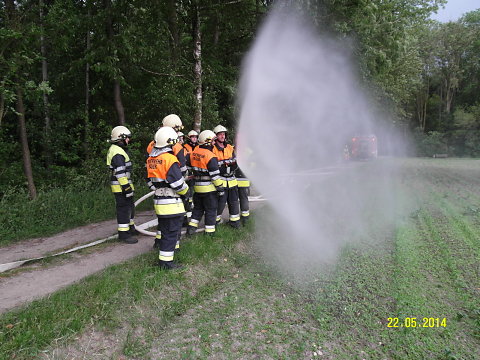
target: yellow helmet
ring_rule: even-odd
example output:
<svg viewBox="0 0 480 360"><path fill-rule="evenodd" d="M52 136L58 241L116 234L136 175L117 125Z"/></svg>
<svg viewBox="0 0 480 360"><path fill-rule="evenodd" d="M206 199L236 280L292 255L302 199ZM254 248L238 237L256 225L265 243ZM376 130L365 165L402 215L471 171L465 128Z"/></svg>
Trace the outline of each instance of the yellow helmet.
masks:
<svg viewBox="0 0 480 360"><path fill-rule="evenodd" d="M124 126L117 126L112 129L110 142L116 142L124 139L128 137L131 137L131 133L129 129Z"/></svg>
<svg viewBox="0 0 480 360"><path fill-rule="evenodd" d="M181 131L179 130L183 129L183 125L181 120L179 116L174 114L170 114L163 118L162 123L163 126L172 128L176 131Z"/></svg>
<svg viewBox="0 0 480 360"><path fill-rule="evenodd" d="M198 143L201 145L207 144L207 145L212 143L216 136L214 132L210 130L203 130L199 135L198 139Z"/></svg>
<svg viewBox="0 0 480 360"><path fill-rule="evenodd" d="M224 126L220 125L217 125L213 130L214 133L217 134L220 132L225 132L226 134L227 130Z"/></svg>
<svg viewBox="0 0 480 360"><path fill-rule="evenodd" d="M172 146L176 144L178 140L178 136L176 131L173 128L169 127L161 127L156 133L154 138L155 142L155 147L158 148L162 148L168 146Z"/></svg>

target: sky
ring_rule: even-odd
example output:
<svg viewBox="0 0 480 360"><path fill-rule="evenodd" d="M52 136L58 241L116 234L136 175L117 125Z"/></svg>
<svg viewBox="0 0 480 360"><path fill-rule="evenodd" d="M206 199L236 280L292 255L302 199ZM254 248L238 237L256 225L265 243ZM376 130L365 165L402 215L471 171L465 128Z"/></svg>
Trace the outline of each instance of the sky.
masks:
<svg viewBox="0 0 480 360"><path fill-rule="evenodd" d="M455 21L459 19L463 15L467 12L469 12L480 8L480 0L449 0L446 4L444 9L440 8L437 13L432 15L431 18L437 20L441 22Z"/></svg>

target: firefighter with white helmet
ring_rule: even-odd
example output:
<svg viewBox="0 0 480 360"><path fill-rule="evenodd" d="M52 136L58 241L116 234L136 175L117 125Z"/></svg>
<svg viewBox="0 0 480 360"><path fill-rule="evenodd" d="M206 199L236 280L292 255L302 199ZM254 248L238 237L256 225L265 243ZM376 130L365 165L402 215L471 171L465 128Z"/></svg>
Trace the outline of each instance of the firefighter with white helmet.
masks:
<svg viewBox="0 0 480 360"><path fill-rule="evenodd" d="M220 171L220 175L225 191L223 195L218 200L217 215L216 220L218 224L221 220L223 211L228 202L229 216L229 225L237 229L240 225L240 212L238 188L237 180L235 176L235 172L237 168L236 156L235 151L233 146L227 143L226 139L227 133L227 129L221 125L217 125L213 130L216 136L215 144L213 148L213 152L217 157Z"/></svg>
<svg viewBox="0 0 480 360"><path fill-rule="evenodd" d="M157 235L161 235L158 242L159 252L159 262L161 267L168 270L182 267L173 261L177 243L181 230L183 218L185 214L185 210L182 197L185 197L188 191L188 186L185 182L180 168L180 164L172 149L178 141L178 134L172 127L162 127L155 134L155 144L149 155L146 162L147 174L147 183L150 188L155 191L154 200L154 206L158 219L158 224Z"/></svg>
<svg viewBox="0 0 480 360"><path fill-rule="evenodd" d="M162 119L162 127L166 127L174 129L177 133L183 129L183 125L181 120L179 116L175 114L169 114ZM187 169L186 165L185 152L182 145L176 141L172 148L173 153L178 159L180 164L180 168L183 176L186 176ZM147 158L153 149L155 145L155 140L152 140L147 147ZM160 236L157 232L157 234L154 245L155 248L158 248ZM177 250L179 247L179 238L177 244Z"/></svg>
<svg viewBox="0 0 480 360"><path fill-rule="evenodd" d="M198 144L198 132L194 130L188 131L188 133L183 146L186 152L186 156L193 151ZM187 217L191 217L191 212L193 208L193 193L194 181L193 176L189 170L186 178L187 183L189 186L189 197L190 203L186 204L187 212Z"/></svg>
<svg viewBox="0 0 480 360"><path fill-rule="evenodd" d="M177 132L178 138L178 143L180 143L183 147L184 143L184 133L180 131Z"/></svg>
<svg viewBox="0 0 480 360"><path fill-rule="evenodd" d="M111 137L109 141L112 144L108 150L106 162L111 172L111 189L114 194L116 202L117 227L119 240L131 244L139 242L134 236L136 232L134 222L135 209L134 202L134 187L131 179L132 167L132 163L127 151L127 147L131 138L131 133L129 129L124 126L115 126L111 132Z"/></svg>
<svg viewBox="0 0 480 360"><path fill-rule="evenodd" d="M181 120L179 116L175 114L171 114L164 117L162 121L162 127L168 127L173 128L177 133L183 129L183 125ZM174 154L178 159L180 163L181 170L183 175L185 175L186 171L185 155L181 144L177 142L172 149ZM147 153L150 153L154 146L154 141L151 141L147 148Z"/></svg>
<svg viewBox="0 0 480 360"><path fill-rule="evenodd" d="M202 216L205 215L205 233L212 236L215 232L218 197L223 195L224 191L220 177L220 172L217 158L212 151L215 134L210 130L205 130L200 133L198 140L199 144L191 153L187 154L187 164L193 173L194 177L194 193L193 198L194 206L191 218L187 228L187 235L191 235L195 233Z"/></svg>
<svg viewBox="0 0 480 360"><path fill-rule="evenodd" d="M194 149L198 144L198 132L194 130L192 130L188 132L186 140L184 144L184 147L188 153L192 152Z"/></svg>

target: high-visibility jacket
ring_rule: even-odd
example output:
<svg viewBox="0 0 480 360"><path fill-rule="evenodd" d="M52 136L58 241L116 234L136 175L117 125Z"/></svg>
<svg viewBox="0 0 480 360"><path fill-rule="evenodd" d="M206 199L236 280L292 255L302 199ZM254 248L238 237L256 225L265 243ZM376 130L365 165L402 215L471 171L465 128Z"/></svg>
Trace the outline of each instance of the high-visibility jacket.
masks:
<svg viewBox="0 0 480 360"><path fill-rule="evenodd" d="M192 144L187 142L188 143L183 144L184 149L187 151L187 154L190 153L196 148L197 144L194 144L192 147Z"/></svg>
<svg viewBox="0 0 480 360"><path fill-rule="evenodd" d="M193 173L195 182L194 187L194 191L197 193L206 193L216 191L216 187L221 187L223 182L220 178L220 171L218 165L218 160L211 150L202 146L197 146L193 151L187 155L187 164Z"/></svg>
<svg viewBox="0 0 480 360"><path fill-rule="evenodd" d="M173 154L177 157L180 164L180 168L183 175L185 175L187 170L186 163L185 155L183 147L180 143L176 143L171 149L173 150ZM155 142L155 141L151 141L147 147L147 152L149 155L154 148Z"/></svg>
<svg viewBox="0 0 480 360"><path fill-rule="evenodd" d="M180 165L176 156L171 152L172 150L169 146L162 149L154 148L147 159L146 163L148 182L149 187L155 187L154 206L157 215L161 217L171 217L185 214L185 209L180 195L185 195L188 190L188 186L185 182L182 174L180 170Z"/></svg>
<svg viewBox="0 0 480 360"><path fill-rule="evenodd" d="M131 180L132 164L130 160L129 156L125 149L120 146L116 144L112 144L108 150L106 163L111 171L111 179L110 183L112 192L117 193L122 193L122 186L124 187L129 184L133 191L134 187Z"/></svg>
<svg viewBox="0 0 480 360"><path fill-rule="evenodd" d="M238 187L248 187L250 186L250 182L249 179L248 179L240 168L241 167L237 167L237 168L235 171L235 175L238 183Z"/></svg>
<svg viewBox="0 0 480 360"><path fill-rule="evenodd" d="M213 148L213 153L217 156L220 172L220 176L222 180L224 187L233 187L238 185L234 172L237 166L236 161L236 156L235 151L233 145L228 144L222 148L215 144Z"/></svg>

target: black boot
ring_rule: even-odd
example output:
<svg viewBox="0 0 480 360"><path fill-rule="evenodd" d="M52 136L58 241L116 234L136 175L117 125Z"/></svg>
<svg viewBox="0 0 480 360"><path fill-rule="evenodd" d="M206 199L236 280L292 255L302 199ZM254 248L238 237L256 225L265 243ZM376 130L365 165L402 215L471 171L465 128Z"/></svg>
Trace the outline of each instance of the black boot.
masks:
<svg viewBox="0 0 480 360"><path fill-rule="evenodd" d="M188 226L186 231L186 235L189 236L191 236L195 234L196 232L196 227L192 226Z"/></svg>
<svg viewBox="0 0 480 360"><path fill-rule="evenodd" d="M250 217L242 216L241 219L241 224L244 226L246 226L248 222L249 218Z"/></svg>
<svg viewBox="0 0 480 360"><path fill-rule="evenodd" d="M155 237L155 241L153 247L155 249L160 249L160 239L156 238Z"/></svg>
<svg viewBox="0 0 480 360"><path fill-rule="evenodd" d="M183 268L183 265L176 263L173 261L160 261L159 264L160 268L164 269L165 270L174 270Z"/></svg>
<svg viewBox="0 0 480 360"><path fill-rule="evenodd" d="M238 221L229 221L228 224L230 226L233 228L237 229L240 228L240 221L236 220Z"/></svg>
<svg viewBox="0 0 480 360"><path fill-rule="evenodd" d="M132 236L127 232L121 232L119 235L119 241L129 244L133 244L138 243L138 239L136 237Z"/></svg>
<svg viewBox="0 0 480 360"><path fill-rule="evenodd" d="M132 236L139 235L138 229L137 231L135 225L130 225L128 233Z"/></svg>

